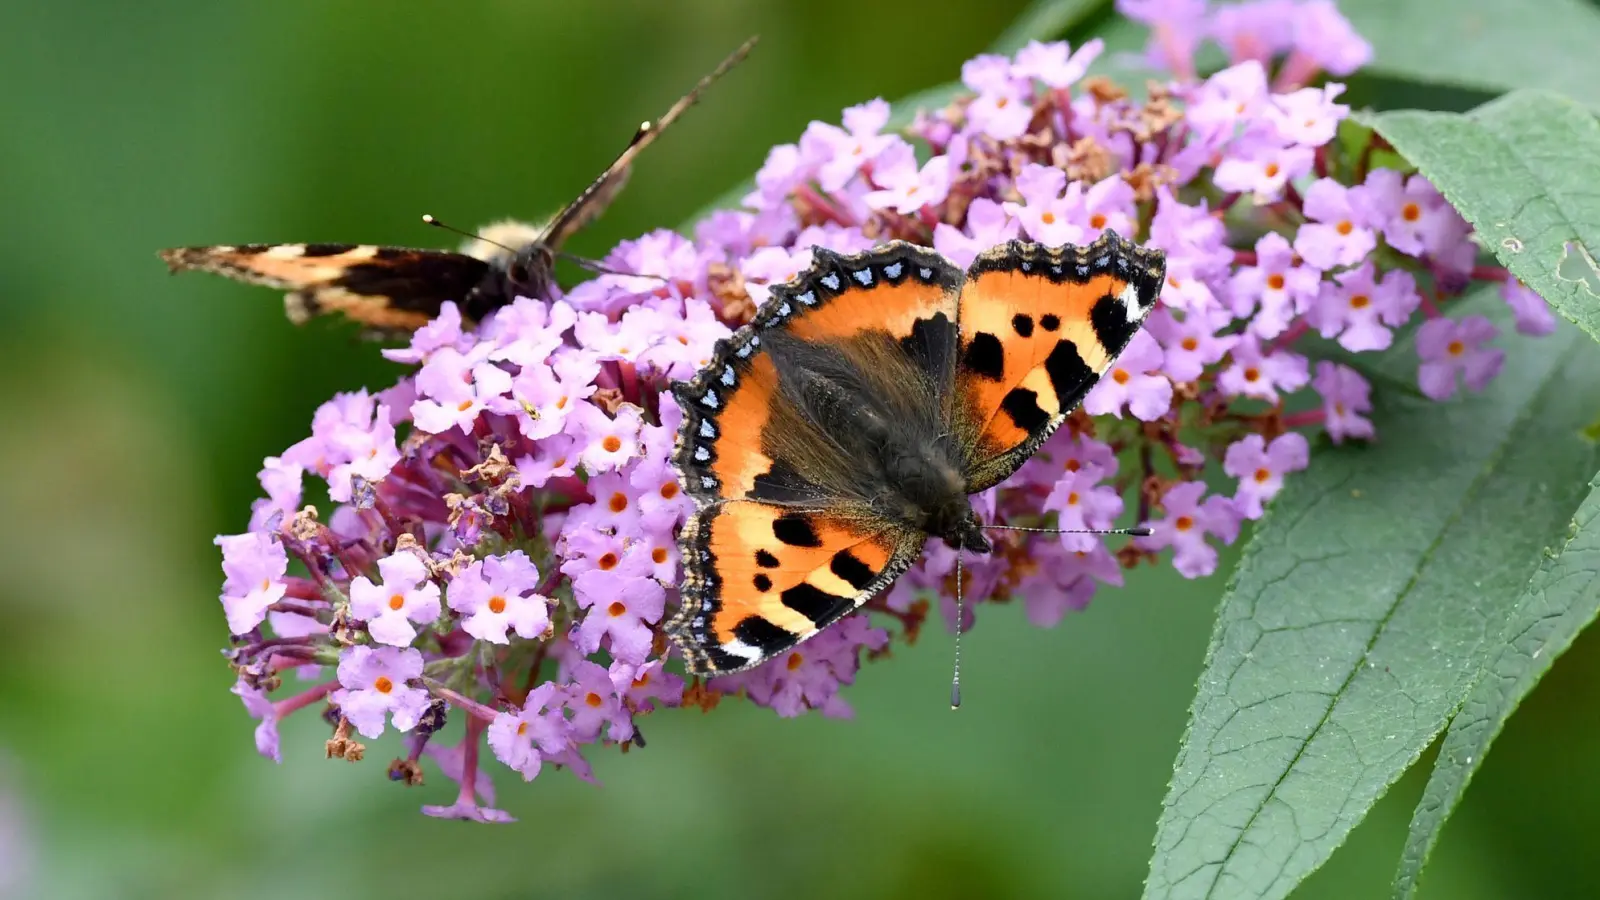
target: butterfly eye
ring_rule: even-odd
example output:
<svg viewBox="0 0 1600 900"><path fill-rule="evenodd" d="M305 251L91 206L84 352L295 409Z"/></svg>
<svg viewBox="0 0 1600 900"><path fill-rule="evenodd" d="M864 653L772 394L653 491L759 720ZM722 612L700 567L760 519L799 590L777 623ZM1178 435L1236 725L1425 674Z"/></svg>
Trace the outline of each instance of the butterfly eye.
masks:
<svg viewBox="0 0 1600 900"><path fill-rule="evenodd" d="M513 261L508 268L507 273L508 277L512 282L519 283L523 283L528 279L529 273L529 268L520 258Z"/></svg>

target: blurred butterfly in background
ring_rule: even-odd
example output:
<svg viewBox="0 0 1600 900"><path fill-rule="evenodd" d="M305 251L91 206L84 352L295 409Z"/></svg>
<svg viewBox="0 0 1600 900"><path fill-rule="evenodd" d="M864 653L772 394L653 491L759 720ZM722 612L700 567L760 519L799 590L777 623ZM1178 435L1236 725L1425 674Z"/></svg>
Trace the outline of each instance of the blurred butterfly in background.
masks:
<svg viewBox="0 0 1600 900"><path fill-rule="evenodd" d="M991 552L982 524L968 497L1003 482L1034 454L1121 354L1155 304L1165 276L1165 255L1106 232L1089 246L1048 247L1016 240L981 254L965 273L937 252L899 241L850 257L816 248L812 267L772 293L751 322L717 344L711 362L690 382L673 385L683 416L673 457L682 485L697 505L679 536L685 570L681 607L665 628L695 675L723 675L752 668L806 640L885 589L919 558L928 539L937 537L959 551Z"/></svg>
<svg viewBox="0 0 1600 900"><path fill-rule="evenodd" d="M473 323L519 296L545 298L552 284L554 262L568 238L599 216L625 185L634 159L700 97L707 87L746 57L758 39L752 36L658 119L643 123L618 158L579 195L542 226L507 220L486 227L458 252L355 244L311 243L225 245L172 248L158 252L172 271L195 270L219 274L243 282L286 290L285 308L290 321L300 324L322 313L339 312L365 326L374 336L413 331L436 317L445 301L456 301L465 319ZM441 224L430 217L423 217L430 224Z"/></svg>

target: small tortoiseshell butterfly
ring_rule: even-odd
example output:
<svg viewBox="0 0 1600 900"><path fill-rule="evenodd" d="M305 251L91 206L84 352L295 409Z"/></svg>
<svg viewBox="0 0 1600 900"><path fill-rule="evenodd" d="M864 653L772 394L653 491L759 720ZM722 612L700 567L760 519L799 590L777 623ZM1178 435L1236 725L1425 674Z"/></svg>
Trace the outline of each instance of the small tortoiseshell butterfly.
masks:
<svg viewBox="0 0 1600 900"><path fill-rule="evenodd" d="M813 266L791 283L774 288L753 321L716 346L711 363L692 381L672 388L684 414L673 457L680 479L698 506L680 533L685 572L681 608L666 626L694 674L721 675L749 669L813 636L878 593L917 560L930 536L980 554L992 549L967 498L1009 478L1055 430L1130 342L1157 299L1165 274L1165 254L1134 245L1109 231L1089 246L1051 248L1016 240L986 252L964 273L938 253L899 240L863 254L843 256L817 248Z"/></svg>
<svg viewBox="0 0 1600 900"><path fill-rule="evenodd" d="M554 260L567 240L603 212L626 183L634 158L695 102L709 85L746 57L758 39L751 37L656 121L643 123L621 155L577 197L541 227L509 220L488 226L459 252L353 244L309 243L225 245L172 248L158 252L172 271L203 270L244 282L286 290L285 307L289 319L298 325L321 313L341 312L378 336L415 330L437 316L444 301L456 301L464 318L473 323L519 296L545 298L552 283Z"/></svg>

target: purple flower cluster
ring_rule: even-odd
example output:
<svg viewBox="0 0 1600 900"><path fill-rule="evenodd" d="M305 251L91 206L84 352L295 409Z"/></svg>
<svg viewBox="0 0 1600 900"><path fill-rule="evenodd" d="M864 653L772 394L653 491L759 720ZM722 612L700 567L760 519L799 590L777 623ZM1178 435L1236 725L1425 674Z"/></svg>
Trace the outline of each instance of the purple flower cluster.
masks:
<svg viewBox="0 0 1600 900"><path fill-rule="evenodd" d="M328 754L354 760L389 726L407 734L390 776L416 784L424 754L461 787L457 801L428 814L504 822L479 759L484 737L495 760L529 780L551 764L591 779L585 748L643 745L639 719L654 709L740 697L783 714L850 715L839 689L894 640L914 640L936 596L953 627L955 556L941 544L863 611L759 669L701 684L674 675L660 625L678 600L678 532L689 506L668 460L681 414L664 388L706 364L715 342L749 319L771 289L808 267L813 246L854 253L895 237L931 246L964 267L982 250L1016 237L1054 244L1088 242L1108 227L1166 251L1169 277L1149 323L1060 431L1009 481L974 500L989 522L1086 530L1142 522L1152 533L1114 553L1095 535L999 532L994 554L966 560L967 628L987 603L1020 598L1030 621L1049 628L1135 564L1165 558L1190 579L1214 572L1219 554L1309 460L1309 436L1372 438L1370 385L1352 366L1306 356L1311 332L1353 354L1385 350L1418 315L1419 388L1436 400L1486 385L1503 361L1490 320L1447 317L1441 309L1475 280L1499 280L1520 331L1546 334L1555 324L1544 302L1500 269L1478 266L1469 228L1423 177L1371 165L1378 141L1335 142L1347 113L1338 83L1311 84L1320 74L1348 75L1372 54L1328 0L1267 0L1209 9L1203 0L1122 0L1119 9L1151 27L1150 57L1175 74L1140 98L1088 71L1102 45L1031 44L1013 57L981 55L961 69L969 94L892 132L881 99L845 110L841 126L813 122L795 143L773 148L742 208L714 213L689 237L663 230L620 245L603 261L610 271L556 298L522 298L466 331L454 305L388 357L414 370L384 392L340 394L316 412L309 437L265 463L248 532L221 538L232 661L261 752L278 759L277 723L295 710L327 700ZM1202 41L1218 43L1231 65L1201 80L1193 68ZM330 515L304 503L305 475L325 483ZM454 716L466 720L463 740L444 746L436 733ZM288 669L311 686L274 700Z"/></svg>

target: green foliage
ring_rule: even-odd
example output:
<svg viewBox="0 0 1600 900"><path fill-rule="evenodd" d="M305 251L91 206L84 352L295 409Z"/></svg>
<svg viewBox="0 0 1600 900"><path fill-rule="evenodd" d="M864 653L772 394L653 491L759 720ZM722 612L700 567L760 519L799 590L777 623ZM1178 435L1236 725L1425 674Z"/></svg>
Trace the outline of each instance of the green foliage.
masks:
<svg viewBox="0 0 1600 900"><path fill-rule="evenodd" d="M1600 253L1600 194L1593 190L1595 160L1600 159L1600 125L1592 113L1564 97L1544 91L1517 91L1464 115L1412 110L1386 112L1369 117L1372 125L1427 176L1475 228L1494 255L1518 277L1541 294L1560 313L1600 341L1600 271L1594 258Z"/></svg>
<svg viewBox="0 0 1600 900"><path fill-rule="evenodd" d="M1590 395L1574 386L1600 386L1600 351L1570 331L1556 337L1512 342L1505 371L1484 394L1446 403L1384 394L1373 419L1381 439L1368 448L1325 448L1280 494L1250 540L1225 594L1156 838L1156 848L1145 896L1151 898L1282 897L1330 855L1383 792L1420 755L1458 707L1499 636L1543 547L1563 533L1598 459L1593 445L1578 435L1592 415ZM1471 311L1495 315L1496 297L1483 294L1464 302ZM1408 352L1391 354L1391 366L1410 365Z"/></svg>

